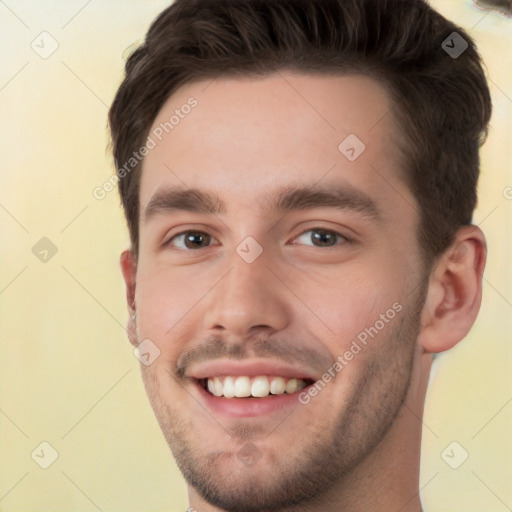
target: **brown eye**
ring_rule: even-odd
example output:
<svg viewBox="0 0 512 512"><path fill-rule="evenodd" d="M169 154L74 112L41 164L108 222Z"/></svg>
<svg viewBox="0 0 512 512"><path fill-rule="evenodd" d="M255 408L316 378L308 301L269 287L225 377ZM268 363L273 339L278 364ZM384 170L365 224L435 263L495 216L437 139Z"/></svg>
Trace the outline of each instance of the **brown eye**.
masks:
<svg viewBox="0 0 512 512"><path fill-rule="evenodd" d="M210 235L206 233L198 231L187 231L174 236L166 243L171 245L176 246L181 249L191 249L191 250L203 248L208 246L211 239Z"/></svg>
<svg viewBox="0 0 512 512"><path fill-rule="evenodd" d="M316 228L305 231L297 238L307 245L312 245L316 247L333 247L336 245L341 245L350 241L347 238L340 234L334 231L321 228ZM337 244L338 240L341 241L341 244ZM311 244L307 243L311 241Z"/></svg>

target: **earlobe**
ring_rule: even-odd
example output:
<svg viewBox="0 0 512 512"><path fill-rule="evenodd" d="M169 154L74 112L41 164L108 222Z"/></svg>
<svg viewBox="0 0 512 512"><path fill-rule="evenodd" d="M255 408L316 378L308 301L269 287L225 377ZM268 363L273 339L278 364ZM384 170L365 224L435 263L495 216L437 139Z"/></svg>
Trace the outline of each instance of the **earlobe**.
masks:
<svg viewBox="0 0 512 512"><path fill-rule="evenodd" d="M484 233L476 226L465 226L457 231L452 244L437 262L430 276L427 296L422 315L422 327L419 337L419 341L426 352L435 353L450 349L465 337L475 322L480 307L482 295L482 280L486 257L486 246Z"/></svg>
<svg viewBox="0 0 512 512"><path fill-rule="evenodd" d="M136 275L137 265L135 257L132 250L125 250L121 255L120 260L120 264L126 287L126 297L129 315L127 326L127 332L131 343L136 346L138 344L138 340L136 330L136 306L135 301L136 279Z"/></svg>

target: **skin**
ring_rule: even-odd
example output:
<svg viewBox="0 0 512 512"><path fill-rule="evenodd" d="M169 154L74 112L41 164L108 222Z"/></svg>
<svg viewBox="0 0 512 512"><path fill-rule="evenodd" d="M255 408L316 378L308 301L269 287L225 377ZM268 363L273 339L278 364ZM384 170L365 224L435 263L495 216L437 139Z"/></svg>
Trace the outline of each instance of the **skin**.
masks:
<svg viewBox="0 0 512 512"><path fill-rule="evenodd" d="M138 315L127 324L134 346L148 337L160 349L160 356L149 366L140 365L146 390L165 437L189 485L190 506L200 512L231 511L421 511L418 493L422 415L433 353L450 349L468 333L479 311L486 254L485 238L479 228L469 225L458 230L452 245L426 273L416 235L419 222L417 201L405 183L400 155L396 148L401 132L392 119L390 99L376 81L362 76L321 76L283 72L265 77L226 79L188 84L175 92L161 109L152 128L165 121L193 95L199 105L144 158L140 194L140 244L138 256L128 249L121 257L129 311ZM307 405L298 404L270 414L248 418L230 418L208 410L189 376L194 368L191 352L209 359L225 359L290 361L320 377L363 331L374 324L396 302L403 308ZM276 214L269 206L275 192L283 187L298 187L355 190L371 199L381 215L378 219L359 211L317 207ZM170 187L196 188L216 194L225 204L225 212L213 214L184 211L161 211L145 219L145 209L155 195ZM352 163L337 148L351 132L366 144L366 150ZM264 250L252 264L241 258L235 248L250 235ZM258 461L249 467L236 455L249 442L257 448ZM188 244L179 234L187 230L203 232L198 244ZM315 227L330 231L325 247L314 238ZM307 355L299 364L293 358L295 347Z"/></svg>

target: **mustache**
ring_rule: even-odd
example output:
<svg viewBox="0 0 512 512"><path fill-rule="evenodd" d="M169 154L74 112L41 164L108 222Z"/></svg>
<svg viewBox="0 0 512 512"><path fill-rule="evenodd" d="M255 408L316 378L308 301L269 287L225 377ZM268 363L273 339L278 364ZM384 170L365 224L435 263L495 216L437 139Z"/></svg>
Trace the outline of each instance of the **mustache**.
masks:
<svg viewBox="0 0 512 512"><path fill-rule="evenodd" d="M187 369L192 363L196 363L223 358L238 360L247 360L253 358L268 358L311 369L316 372L323 372L332 365L335 360L326 350L322 351L309 347L304 344L294 344L282 338L271 339L258 339L236 343L228 343L218 336L211 336L203 343L189 350L179 357L175 371L177 377L184 379Z"/></svg>

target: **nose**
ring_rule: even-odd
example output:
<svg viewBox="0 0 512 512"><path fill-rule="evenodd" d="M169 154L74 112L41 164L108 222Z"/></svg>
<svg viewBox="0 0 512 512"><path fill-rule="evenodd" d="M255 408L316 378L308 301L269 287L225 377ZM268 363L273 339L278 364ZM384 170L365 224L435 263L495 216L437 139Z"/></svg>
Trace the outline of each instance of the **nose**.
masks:
<svg viewBox="0 0 512 512"><path fill-rule="evenodd" d="M229 261L231 269L227 273L209 294L204 317L205 327L208 331L219 330L229 337L242 339L259 331L265 331L269 335L274 332L284 329L289 323L291 315L290 304L290 298L286 294L286 289L270 267L264 251L262 255L251 263L247 263L236 252Z"/></svg>

